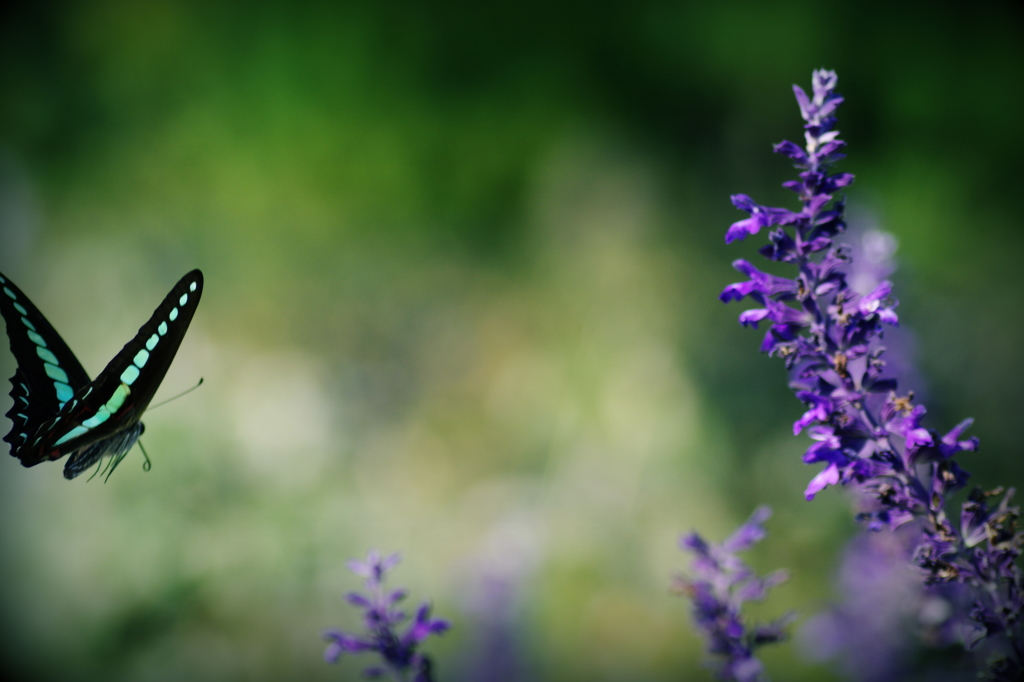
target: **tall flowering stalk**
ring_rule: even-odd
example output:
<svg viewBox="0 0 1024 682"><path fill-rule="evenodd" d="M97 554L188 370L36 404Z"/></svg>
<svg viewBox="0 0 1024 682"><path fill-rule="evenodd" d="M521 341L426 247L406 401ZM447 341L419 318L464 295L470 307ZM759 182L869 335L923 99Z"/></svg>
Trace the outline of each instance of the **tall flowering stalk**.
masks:
<svg viewBox="0 0 1024 682"><path fill-rule="evenodd" d="M800 168L799 179L783 184L797 193L803 206L799 212L759 205L744 194L732 196L733 204L750 215L728 227L726 243L756 234L763 228L772 228L760 253L769 259L796 267L793 280L762 272L744 259L732 264L750 279L726 287L719 298L725 302L751 297L763 307L742 312L740 323L755 327L764 320L770 324L760 350L785 359L797 397L809 407L794 424L795 435L806 429L814 442L802 457L807 464L824 463L824 469L811 480L804 493L808 501L828 485L858 484L869 494L870 506L858 516L871 530L894 529L919 518L923 529L912 558L927 585L957 582L972 588L973 606L969 614L972 627L962 638L968 650L982 643L994 653L986 665L990 679L1011 680L1024 673L1024 648L1020 620L1024 597L1024 577L1015 563L1024 544L1024 534L1015 526L1020 510L1010 504L1014 490L974 491L962 506L958 525L946 513L949 496L965 486L969 475L953 459L958 452L977 450L977 438L961 438L973 420L966 419L943 436L923 426L925 406L915 405L913 393L898 395L896 379L884 377L883 325L898 325L891 283L885 280L867 294L858 294L847 285L844 267L850 260L850 249L833 241L845 228L843 199L833 195L854 180L850 173L829 173L830 167L844 156L834 113L844 99L836 93L836 73L819 69L813 73L811 98L798 85L793 87L805 125L805 147L786 141L773 147Z"/></svg>
<svg viewBox="0 0 1024 682"><path fill-rule="evenodd" d="M851 539L842 553L838 568L837 585L840 601L803 623L796 639L806 658L818 661L834 659L848 679L863 682L894 682L911 678L912 671L923 680L932 673L925 650L931 647L944 648L963 640L962 631L969 619L961 601L968 591L959 583L924 586L911 560L921 534L921 521L901 525L895 532L861 532ZM859 294L868 294L897 269L894 255L898 245L895 237L878 229L870 220L851 221L844 238L851 246L852 262L847 265L847 284ZM918 394L924 381L915 368L912 333L902 322L900 328L886 331L886 372L902 385L912 385ZM870 505L872 497L853 490L852 500ZM938 664L948 668L949 660Z"/></svg>
<svg viewBox="0 0 1024 682"><path fill-rule="evenodd" d="M386 592L384 585L386 573L399 562L399 554L382 557L375 551L370 551L365 561L352 560L348 565L352 572L363 577L366 593L352 592L345 597L349 603L364 610L364 634L351 634L335 629L326 630L323 635L329 642L324 657L327 662L336 663L342 655L374 651L379 654L383 664L369 667L362 672L365 678L376 679L388 674L397 682L434 682L431 659L417 650L418 645L430 635L443 633L451 627L446 620L430 618L430 605L425 603L420 606L404 634L400 635L396 632L398 626L407 618L406 614L394 608L408 594L402 589Z"/></svg>
<svg viewBox="0 0 1024 682"><path fill-rule="evenodd" d="M745 602L764 600L769 589L788 579L788 574L781 570L759 578L735 553L749 548L767 535L762 523L772 514L768 507L760 507L730 537L720 544L709 544L696 531L680 539L680 546L694 555L691 567L692 577L676 576L674 583L675 590L691 599L694 622L707 641L707 652L717 657L717 673L720 679L739 682L761 682L765 679L762 663L754 654L758 647L786 639L785 627L793 617L789 614L766 625L750 627L742 619L742 607Z"/></svg>

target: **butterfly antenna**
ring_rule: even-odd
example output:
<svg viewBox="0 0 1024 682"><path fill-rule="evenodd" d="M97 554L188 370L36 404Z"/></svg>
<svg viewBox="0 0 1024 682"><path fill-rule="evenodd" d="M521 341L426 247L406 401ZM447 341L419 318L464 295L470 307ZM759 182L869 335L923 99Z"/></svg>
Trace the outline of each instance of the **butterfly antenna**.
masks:
<svg viewBox="0 0 1024 682"><path fill-rule="evenodd" d="M173 397L155 405L148 407L146 411L148 412L153 410L159 407L175 400L185 395L198 388L203 384L204 380L205 379L201 378L196 385Z"/></svg>

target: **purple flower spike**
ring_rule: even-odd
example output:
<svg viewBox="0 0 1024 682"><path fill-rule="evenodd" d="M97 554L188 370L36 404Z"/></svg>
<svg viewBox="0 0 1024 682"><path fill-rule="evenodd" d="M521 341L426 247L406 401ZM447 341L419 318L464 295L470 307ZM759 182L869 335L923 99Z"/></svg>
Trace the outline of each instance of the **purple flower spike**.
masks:
<svg viewBox="0 0 1024 682"><path fill-rule="evenodd" d="M764 538L766 533L763 524L771 514L769 507L760 507L730 537L720 544L710 544L695 532L681 538L680 546L694 555L691 567L693 577L677 576L674 581L674 589L690 598L694 621L707 642L708 653L718 658L715 666L720 679L741 682L763 682L765 678L761 661L753 654L762 645L781 641L786 638L785 627L794 618L791 613L766 625L750 627L743 622L741 611L744 602L764 600L769 589L785 581L788 577L785 571L778 571L760 578L736 556L736 552L746 550Z"/></svg>
<svg viewBox="0 0 1024 682"><path fill-rule="evenodd" d="M892 284L881 274L869 288L856 289L846 281L853 248L832 241L845 230L844 200L833 193L853 182L852 174L831 172L831 166L845 156L834 116L843 98L836 93L836 73L819 69L813 73L811 96L798 86L793 88L805 126L805 146L785 141L774 147L800 170L798 178L783 185L796 192L803 206L799 212L762 206L746 195L732 196L733 204L750 215L728 227L727 243L758 233L762 227L774 226L760 252L771 261L791 264L797 271L792 279L765 273L743 260L733 265L749 279L727 286L720 296L725 303L749 296L761 306L740 314L741 325L757 327L762 320L772 322L760 350L783 358L793 377L792 386L807 409L793 426L794 434L806 430L814 441L802 458L809 464L824 463L824 468L810 480L804 495L809 500L829 486L856 484L866 497L866 510L857 517L871 530L894 530L913 521L918 530L912 558L925 585L955 587L968 595L969 613L956 614L973 624L962 629L961 643L982 652L979 661L988 680L1012 680L1024 675L1024 573L1016 565L1024 544L1024 531L1017 530L1018 508L1009 504L1012 490L993 508L986 500L1004 493L975 491L963 506L959 528L946 515L948 497L965 486L970 475L953 460L958 453L978 450L978 439L962 437L972 421L966 419L944 435L924 426L925 406L913 404L914 393L898 394L896 378L882 376L886 366L881 341L885 326L899 326Z"/></svg>
<svg viewBox="0 0 1024 682"><path fill-rule="evenodd" d="M418 608L414 619L402 636L395 629L407 618L405 613L392 608L407 595L404 589L388 592L384 589L385 575L399 562L399 554L393 554L382 559L377 551L371 549L365 561L353 560L348 563L349 570L364 578L365 594L352 592L345 596L348 602L364 611L363 619L367 633L356 635L333 629L324 631L323 636L329 643L324 654L325 662L336 664L342 655L376 651L385 666L371 666L363 671L364 678L375 679L389 673L397 680L408 680L410 674L413 682L433 682L432 662L427 655L417 652L417 646L430 635L443 633L451 627L447 620L430 618L430 605L425 603Z"/></svg>

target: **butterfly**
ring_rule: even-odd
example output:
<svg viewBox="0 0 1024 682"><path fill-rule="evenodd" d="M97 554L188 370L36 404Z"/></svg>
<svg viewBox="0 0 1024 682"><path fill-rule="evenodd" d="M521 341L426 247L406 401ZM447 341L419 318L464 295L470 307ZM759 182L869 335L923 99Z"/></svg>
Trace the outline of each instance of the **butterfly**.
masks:
<svg viewBox="0 0 1024 682"><path fill-rule="evenodd" d="M197 268L180 279L131 341L111 360L95 380L91 380L63 339L21 290L0 272L0 312L5 320L11 349L18 366L11 380L14 405L6 415L14 426L3 440L11 444L11 452L26 468L70 455L64 468L64 477L71 480L109 454L108 474L125 456L145 430L141 418L171 364L192 319L203 290L203 275Z"/></svg>

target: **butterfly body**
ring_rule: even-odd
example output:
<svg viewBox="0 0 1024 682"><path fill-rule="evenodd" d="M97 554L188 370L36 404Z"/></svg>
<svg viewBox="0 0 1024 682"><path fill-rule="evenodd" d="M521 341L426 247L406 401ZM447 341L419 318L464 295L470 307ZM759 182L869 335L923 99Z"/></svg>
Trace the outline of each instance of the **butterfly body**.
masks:
<svg viewBox="0 0 1024 682"><path fill-rule="evenodd" d="M14 426L3 440L11 444L11 453L27 467L71 455L64 469L65 478L73 478L107 454L118 460L130 450L144 430L141 417L166 373L186 332L202 293L203 277L198 269L180 279L137 333L108 364L95 380L91 380L65 342L27 297L7 278L0 273L0 313L5 319L12 352L19 366L11 380L14 404L7 414Z"/></svg>

